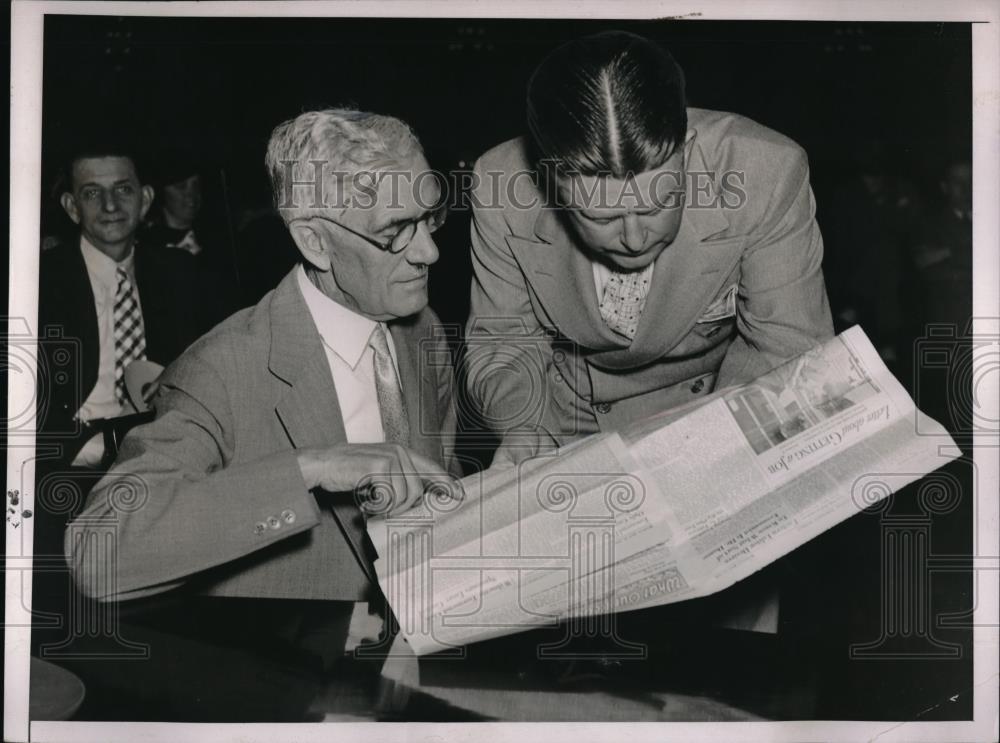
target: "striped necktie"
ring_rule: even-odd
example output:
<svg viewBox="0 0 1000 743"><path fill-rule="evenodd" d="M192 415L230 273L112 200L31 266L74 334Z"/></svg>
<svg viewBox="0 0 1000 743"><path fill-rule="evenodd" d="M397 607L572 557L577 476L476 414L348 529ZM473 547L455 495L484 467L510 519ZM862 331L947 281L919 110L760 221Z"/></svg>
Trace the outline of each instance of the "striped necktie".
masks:
<svg viewBox="0 0 1000 743"><path fill-rule="evenodd" d="M127 397L124 378L124 370L133 360L145 358L145 343L143 319L139 307L133 283L124 268L117 267L117 276L118 282L113 311L115 358L115 392L118 403L123 405Z"/></svg>

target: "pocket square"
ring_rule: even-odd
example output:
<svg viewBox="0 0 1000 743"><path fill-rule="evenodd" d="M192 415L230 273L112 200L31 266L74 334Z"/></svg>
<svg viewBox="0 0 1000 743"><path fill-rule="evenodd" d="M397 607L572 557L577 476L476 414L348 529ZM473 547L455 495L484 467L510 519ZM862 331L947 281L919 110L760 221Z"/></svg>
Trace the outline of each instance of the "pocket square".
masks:
<svg viewBox="0 0 1000 743"><path fill-rule="evenodd" d="M711 304L699 318L697 322L701 323L714 322L731 317L734 317L736 313L736 305L737 285L733 283L722 296Z"/></svg>

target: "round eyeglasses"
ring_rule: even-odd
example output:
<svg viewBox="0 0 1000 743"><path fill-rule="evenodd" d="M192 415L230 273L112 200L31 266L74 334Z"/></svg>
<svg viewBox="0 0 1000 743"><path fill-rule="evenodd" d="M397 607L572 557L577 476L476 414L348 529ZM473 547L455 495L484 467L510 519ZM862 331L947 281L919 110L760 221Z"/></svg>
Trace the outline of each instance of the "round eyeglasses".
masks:
<svg viewBox="0 0 1000 743"><path fill-rule="evenodd" d="M379 250L395 254L405 250L415 236L420 225L425 225L429 233L433 233L443 225L447 216L447 210L446 205L441 205L417 218L401 222L399 228L388 241L382 242L369 235L356 230L334 219L320 215L313 215L294 218L289 222L301 221L316 219L330 223L358 237Z"/></svg>

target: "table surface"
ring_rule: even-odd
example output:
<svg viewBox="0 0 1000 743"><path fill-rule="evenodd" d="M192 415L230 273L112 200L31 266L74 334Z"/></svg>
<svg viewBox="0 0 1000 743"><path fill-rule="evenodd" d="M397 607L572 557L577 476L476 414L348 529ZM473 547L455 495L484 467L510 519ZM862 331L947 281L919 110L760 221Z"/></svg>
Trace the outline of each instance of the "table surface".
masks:
<svg viewBox="0 0 1000 743"><path fill-rule="evenodd" d="M35 720L66 720L71 719L83 702L85 695L85 687L81 680L71 672L52 663L33 657L30 662L29 718Z"/></svg>
<svg viewBox="0 0 1000 743"><path fill-rule="evenodd" d="M768 718L711 695L692 693L677 681L676 670L665 667L665 655L645 647L645 657L615 658L604 655L544 659L538 655L539 632L465 647L459 657L416 657L397 636L374 681L362 693L352 679L372 673L378 661L360 658L347 660L341 674L330 679L314 702L312 710L326 720L543 721L758 721Z"/></svg>
<svg viewBox="0 0 1000 743"><path fill-rule="evenodd" d="M761 638L754 633L717 633L666 626L658 613L639 613L622 623L620 635L642 649L641 657L626 657L606 638L588 638L559 647L565 627L545 628L466 646L460 658L437 655L418 659L397 639L393 650L385 646L370 657L348 656L323 673L276 645L230 647L175 633L179 621L173 616L160 627L122 623L119 634L145 657L120 656L121 647L104 648L105 640L80 638L73 645L74 657L58 659L59 665L77 675L87 687L87 700L74 719L238 722L350 720L459 722L481 720L518 721L714 721L809 718L808 705L789 711L787 690L769 684L768 659L774 656L774 636ZM53 710L33 712L32 719L54 719ZM542 652L544 647L560 650L553 658Z"/></svg>

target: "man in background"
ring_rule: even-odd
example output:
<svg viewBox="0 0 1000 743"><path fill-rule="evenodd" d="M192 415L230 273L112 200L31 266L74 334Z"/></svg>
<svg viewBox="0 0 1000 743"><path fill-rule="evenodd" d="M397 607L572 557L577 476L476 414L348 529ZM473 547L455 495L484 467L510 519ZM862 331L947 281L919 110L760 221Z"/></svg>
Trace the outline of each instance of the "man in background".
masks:
<svg viewBox="0 0 1000 743"><path fill-rule="evenodd" d="M182 250L193 256L201 278L211 288L203 299L210 326L216 324L240 307L237 298L237 280L231 239L223 228L225 221L217 181L206 177L212 170L209 158L191 149L165 148L157 153L155 173L156 198L147 216L140 238L143 244L158 250Z"/></svg>
<svg viewBox="0 0 1000 743"><path fill-rule="evenodd" d="M83 144L68 159L59 203L79 230L76 241L46 250L40 259L39 324L47 376L41 380L39 403L39 444L54 447L54 460L60 464L98 468L104 457L103 437L93 423L131 412L123 372L132 361L146 359L166 366L206 329L200 310L202 288L196 281L195 267L189 255L179 253L163 254L138 244L137 231L154 198L153 189L142 180L134 153L122 141Z"/></svg>

